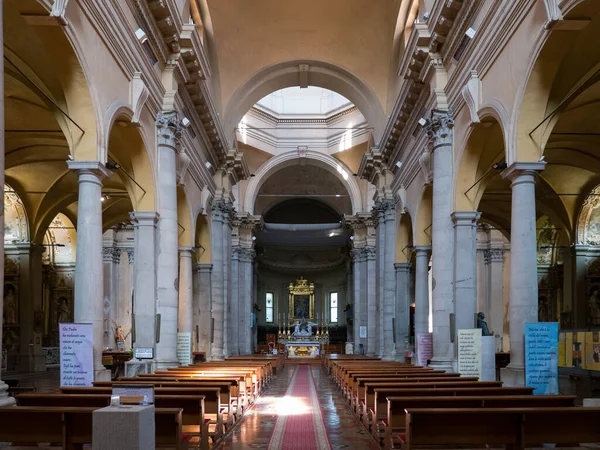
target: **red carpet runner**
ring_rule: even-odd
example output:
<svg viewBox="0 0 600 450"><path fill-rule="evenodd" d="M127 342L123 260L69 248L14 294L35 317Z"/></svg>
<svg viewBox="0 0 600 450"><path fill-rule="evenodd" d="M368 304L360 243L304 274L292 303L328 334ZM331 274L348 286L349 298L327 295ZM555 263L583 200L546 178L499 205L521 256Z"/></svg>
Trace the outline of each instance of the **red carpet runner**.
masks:
<svg viewBox="0 0 600 450"><path fill-rule="evenodd" d="M312 373L307 365L300 365L293 374L290 385L282 402L282 407L273 432L268 444L268 450L332 450L325 428Z"/></svg>

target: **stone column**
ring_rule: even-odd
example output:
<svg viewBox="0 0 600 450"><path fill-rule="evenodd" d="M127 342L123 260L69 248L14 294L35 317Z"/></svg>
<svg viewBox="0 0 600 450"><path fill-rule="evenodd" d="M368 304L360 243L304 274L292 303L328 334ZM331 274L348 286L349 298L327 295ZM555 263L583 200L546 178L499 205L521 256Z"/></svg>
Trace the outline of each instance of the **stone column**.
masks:
<svg viewBox="0 0 600 450"><path fill-rule="evenodd" d="M524 323L538 322L538 300L536 227L535 177L537 172L543 170L545 163L539 163L513 163L503 174L504 178L509 178L512 182L511 241L510 296L510 365L501 371L501 377L507 386L524 386Z"/></svg>
<svg viewBox="0 0 600 450"><path fill-rule="evenodd" d="M377 301L379 306L378 311L378 341L379 347L378 354L383 359L395 359L396 350L394 341L392 320L395 316L396 308L396 281L394 265L395 259L396 236L395 223L395 202L390 198L383 198L377 200L373 209L375 218L377 234L377 244L376 249L378 296Z"/></svg>
<svg viewBox="0 0 600 450"><path fill-rule="evenodd" d="M457 211L451 214L454 225L455 237L454 278L455 318L456 330L463 329L472 329L476 326L475 316L477 312L477 253L476 248L477 222L482 214L475 211ZM455 334L455 346L457 350L457 334Z"/></svg>
<svg viewBox="0 0 600 450"><path fill-rule="evenodd" d="M500 248L492 248L485 251L485 256L486 264L489 268L489 282L490 286L489 293L489 297L490 301L488 307L487 317L489 330L496 336L503 337L504 306L503 299L503 272L504 250Z"/></svg>
<svg viewBox="0 0 600 450"><path fill-rule="evenodd" d="M194 304L194 325L197 331L197 351L204 352L207 358L211 357L210 348L210 343L211 335L210 331L211 323L211 310L212 306L211 297L211 276L212 264L197 264L195 268L195 280L193 292Z"/></svg>
<svg viewBox="0 0 600 450"><path fill-rule="evenodd" d="M352 248L351 255L353 263L353 288L354 292L353 317L354 351L355 355L360 353L360 346L362 343L363 349L366 349L366 338L360 338L360 326L367 326L366 319L366 300L363 296L363 290L362 286L366 267L366 254L362 248Z"/></svg>
<svg viewBox="0 0 600 450"><path fill-rule="evenodd" d="M223 271L223 294L224 304L223 327L223 339L224 359L231 355L229 340L236 342L230 330L232 305L232 235L231 221L233 213L233 205L227 201L227 206L231 213L224 217L223 228L223 262L224 266Z"/></svg>
<svg viewBox="0 0 600 450"><path fill-rule="evenodd" d="M377 333L378 314L377 307L377 284L376 250L375 246L367 245L364 248L366 260L364 264L365 268L364 279L361 289L366 300L366 313L367 337L366 354L372 356L376 355L379 351L379 341Z"/></svg>
<svg viewBox="0 0 600 450"><path fill-rule="evenodd" d="M0 141L0 192L4 199L4 182L5 160L4 109L4 59L0 58ZM0 406L11 406L15 404L14 398L8 396L7 391L8 387L1 379L1 363L0 365ZM0 296L0 358L2 358L1 350L3 321L3 314L4 308L3 296ZM4 240L2 239L0 244L2 251L2 258L0 258L0 280L4 286ZM0 48L2 52L4 48L3 43L3 8L0 7ZM0 208L0 230L4 237L4 207Z"/></svg>
<svg viewBox="0 0 600 450"><path fill-rule="evenodd" d="M177 281L178 275L178 235L179 231L177 212L177 168L176 159L182 128L176 111L168 113L159 113L156 121L158 141L158 165L157 170L158 200L160 219L158 223L157 286L157 312L160 316L160 332L159 341L156 345L156 367L160 369L177 365L176 351L177 343L178 305Z"/></svg>
<svg viewBox="0 0 600 450"><path fill-rule="evenodd" d="M192 258L194 249L191 247L179 247L179 286L178 293L179 297L178 312L178 331L182 333L190 333L193 339L193 285ZM190 353L190 362L192 355Z"/></svg>
<svg viewBox="0 0 600 450"><path fill-rule="evenodd" d="M450 339L450 314L454 312L453 302L454 256L454 233L451 215L453 203L452 199L453 187L453 155L452 148L453 136L452 129L454 125L453 118L449 112L433 110L431 117L427 124L426 128L429 139L429 147L433 155L433 172L432 249L432 267L433 289L432 295L433 321L433 357L431 361L431 366L440 369L452 371L455 365L454 346Z"/></svg>
<svg viewBox="0 0 600 450"><path fill-rule="evenodd" d="M157 223L160 215L155 212L135 211L129 214L134 226L134 248L130 258L135 257L134 263L133 286L133 315L132 326L135 330L134 337L132 334L132 347L155 347L156 343L157 285L156 256Z"/></svg>
<svg viewBox="0 0 600 450"><path fill-rule="evenodd" d="M404 355L407 339L410 335L410 306L411 300L410 279L411 263L395 263L396 287L395 329L396 351L396 358L400 361L404 362Z"/></svg>
<svg viewBox="0 0 600 450"><path fill-rule="evenodd" d="M104 341L104 324L103 295L104 289L102 255L102 213L101 200L102 180L111 173L99 161L68 161L69 169L77 173L79 183L77 233L75 281L74 294L74 321L81 323L91 323L93 327L93 350L95 381L110 380L110 372L102 364L102 349Z"/></svg>
<svg viewBox="0 0 600 450"><path fill-rule="evenodd" d="M255 255L255 251L250 248L239 247L237 258L239 270L238 287L239 291L238 298L239 307L238 326L236 331L239 337L238 348L238 354L243 355L247 355L252 353L252 330L251 317L253 305L253 300L252 296L253 290L253 263Z"/></svg>
<svg viewBox="0 0 600 450"><path fill-rule="evenodd" d="M227 306L225 284L225 269L229 256L226 252L224 235L225 230L229 228L229 216L231 213L231 207L230 203L220 200L216 200L212 206L211 254L213 263L211 280L212 292L212 317L214 320L214 326L212 331L213 339L211 350L211 355L212 359L220 360L224 359L225 350L226 310Z"/></svg>
<svg viewBox="0 0 600 450"><path fill-rule="evenodd" d="M120 249L113 247L111 241L111 246L103 248L103 262L104 284L104 305L103 303L105 324L104 337L104 346L110 348L116 349L117 346L115 338L116 327L126 325L118 322L119 304L119 276Z"/></svg>
<svg viewBox="0 0 600 450"><path fill-rule="evenodd" d="M431 246L416 246L414 250L415 252L415 317L414 321L415 325L415 351L413 357L416 365L418 362L416 358L417 352L417 337L419 333L429 333L429 265Z"/></svg>
<svg viewBox="0 0 600 450"><path fill-rule="evenodd" d="M230 299L228 319L229 326L228 331L228 355L238 355L239 351L240 337L239 333L240 327L239 328L240 308L240 270L239 257L242 250L241 246L233 246L230 256L231 260L231 282Z"/></svg>

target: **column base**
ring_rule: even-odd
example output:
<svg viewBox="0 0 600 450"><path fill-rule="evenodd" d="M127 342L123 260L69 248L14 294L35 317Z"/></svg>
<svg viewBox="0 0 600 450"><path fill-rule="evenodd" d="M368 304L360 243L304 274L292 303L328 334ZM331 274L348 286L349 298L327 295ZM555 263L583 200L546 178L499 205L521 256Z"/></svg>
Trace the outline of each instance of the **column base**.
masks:
<svg viewBox="0 0 600 450"><path fill-rule="evenodd" d="M15 399L12 397L8 396L7 389L8 391L8 385L2 381L0 379L0 407L4 407L13 406L16 404Z"/></svg>
<svg viewBox="0 0 600 450"><path fill-rule="evenodd" d="M111 371L103 368L103 369L94 370L94 381L111 381Z"/></svg>
<svg viewBox="0 0 600 450"><path fill-rule="evenodd" d="M436 370L443 370L447 372L457 372L457 361L455 360L436 359L432 359L428 367L432 368Z"/></svg>
<svg viewBox="0 0 600 450"><path fill-rule="evenodd" d="M508 387L521 387L525 386L525 371L524 367L517 367L509 365L506 367L500 369L500 378L503 383L503 386Z"/></svg>

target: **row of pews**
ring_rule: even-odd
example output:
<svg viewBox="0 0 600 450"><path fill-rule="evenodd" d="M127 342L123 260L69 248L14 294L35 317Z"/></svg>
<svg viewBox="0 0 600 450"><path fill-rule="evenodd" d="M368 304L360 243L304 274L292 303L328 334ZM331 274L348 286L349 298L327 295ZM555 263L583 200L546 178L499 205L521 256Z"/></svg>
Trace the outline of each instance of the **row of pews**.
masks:
<svg viewBox="0 0 600 450"><path fill-rule="evenodd" d="M15 445L28 445L38 443L51 443L69 450L82 449L85 444L92 444L92 417L93 411L110 405L112 388L116 385L154 384L155 428L156 446L181 450L192 448L207 449L218 444L225 433L230 430L268 385L276 372L285 362L284 356L252 355L242 357L233 357L226 360L173 368L131 378L123 377L116 381L94 382L93 387L62 387L58 393L24 393L16 396L17 406L10 408L0 408L0 442L11 442Z"/></svg>
<svg viewBox="0 0 600 450"><path fill-rule="evenodd" d="M323 355L322 360L333 382L344 396L349 406L384 449L401 448L409 450L417 446L488 446L504 445L511 450L518 450L527 447L542 447L546 442L577 447L581 443L600 443L600 408L583 408L575 405L576 397L570 395L534 396L532 387L502 387L502 382L486 382L452 373L359 355Z"/></svg>

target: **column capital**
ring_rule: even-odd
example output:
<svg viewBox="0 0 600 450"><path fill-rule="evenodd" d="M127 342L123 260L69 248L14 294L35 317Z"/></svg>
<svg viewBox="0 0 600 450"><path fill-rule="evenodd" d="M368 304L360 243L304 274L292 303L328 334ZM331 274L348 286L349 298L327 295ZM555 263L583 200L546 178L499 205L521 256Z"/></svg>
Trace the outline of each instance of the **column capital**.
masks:
<svg viewBox="0 0 600 450"><path fill-rule="evenodd" d="M428 145L431 152L435 151L438 147L452 144L452 130L454 127L454 121L451 109L446 111L442 110L432 109L430 118L426 120L425 129L429 141Z"/></svg>
<svg viewBox="0 0 600 450"><path fill-rule="evenodd" d="M240 261L245 262L249 262L249 263L253 262L256 252L252 249L239 246L234 246L236 247L232 247L232 256Z"/></svg>
<svg viewBox="0 0 600 450"><path fill-rule="evenodd" d="M410 262L407 262L403 263L395 263L394 266L396 273L401 272L409 272L412 266Z"/></svg>
<svg viewBox="0 0 600 450"><path fill-rule="evenodd" d="M129 263L129 264L133 264L135 259L135 255L134 248L127 248L126 250L128 255Z"/></svg>
<svg viewBox="0 0 600 450"><path fill-rule="evenodd" d="M159 112L156 119L156 125L158 136L158 147L167 147L177 151L179 146L182 133L184 128L177 112L173 111L171 112Z"/></svg>
<svg viewBox="0 0 600 450"><path fill-rule="evenodd" d="M223 199L217 199L219 200L214 200L211 206L212 212L212 216L213 220L227 221L231 220L235 210L232 203Z"/></svg>
<svg viewBox="0 0 600 450"><path fill-rule="evenodd" d="M395 218L395 207L396 201L392 198L378 198L375 203L372 209L372 217L376 227L378 226L379 221L384 220L391 220Z"/></svg>
<svg viewBox="0 0 600 450"><path fill-rule="evenodd" d="M498 248L489 248L483 250L484 254L484 262L485 264L489 264L492 262L503 262L504 258L504 249Z"/></svg>
<svg viewBox="0 0 600 450"><path fill-rule="evenodd" d="M535 175L544 170L547 162L541 161L537 162L514 162L509 166L502 172L502 177L510 179L514 184L520 176L527 176L531 178L527 180L519 180L522 182L535 182Z"/></svg>
<svg viewBox="0 0 600 450"><path fill-rule="evenodd" d="M415 256L424 255L429 255L431 252L431 245L425 245L427 246L420 245L422 246L416 246L413 248L413 252L417 255Z"/></svg>
<svg viewBox="0 0 600 450"><path fill-rule="evenodd" d="M209 263L199 263L194 266L195 270L199 273L211 273L213 265Z"/></svg>
<svg viewBox="0 0 600 450"><path fill-rule="evenodd" d="M478 221L481 217L481 213L477 211L456 211L451 214L452 220L456 226L476 226Z"/></svg>
<svg viewBox="0 0 600 450"><path fill-rule="evenodd" d="M155 226L158 221L160 217L160 213L153 211L134 211L129 213L130 219L134 224L134 226L147 226L151 225Z"/></svg>
<svg viewBox="0 0 600 450"><path fill-rule="evenodd" d="M354 262L360 262L364 261L368 259L374 259L376 255L376 250L375 246L367 245L362 246L351 249L351 256Z"/></svg>
<svg viewBox="0 0 600 450"><path fill-rule="evenodd" d="M84 180L82 180L82 176L89 175L94 176L100 184L104 178L110 177L112 173L102 162L98 161L73 161L69 160L67 163L69 169L77 173L80 178L80 182ZM93 179L89 179L84 181L94 181Z"/></svg>
<svg viewBox="0 0 600 450"><path fill-rule="evenodd" d="M192 258L195 249L191 246L179 246L178 248L179 256L181 257L188 258Z"/></svg>
<svg viewBox="0 0 600 450"><path fill-rule="evenodd" d="M103 250L103 261L106 262L119 263L120 259L121 249L120 249L116 247L104 247Z"/></svg>

